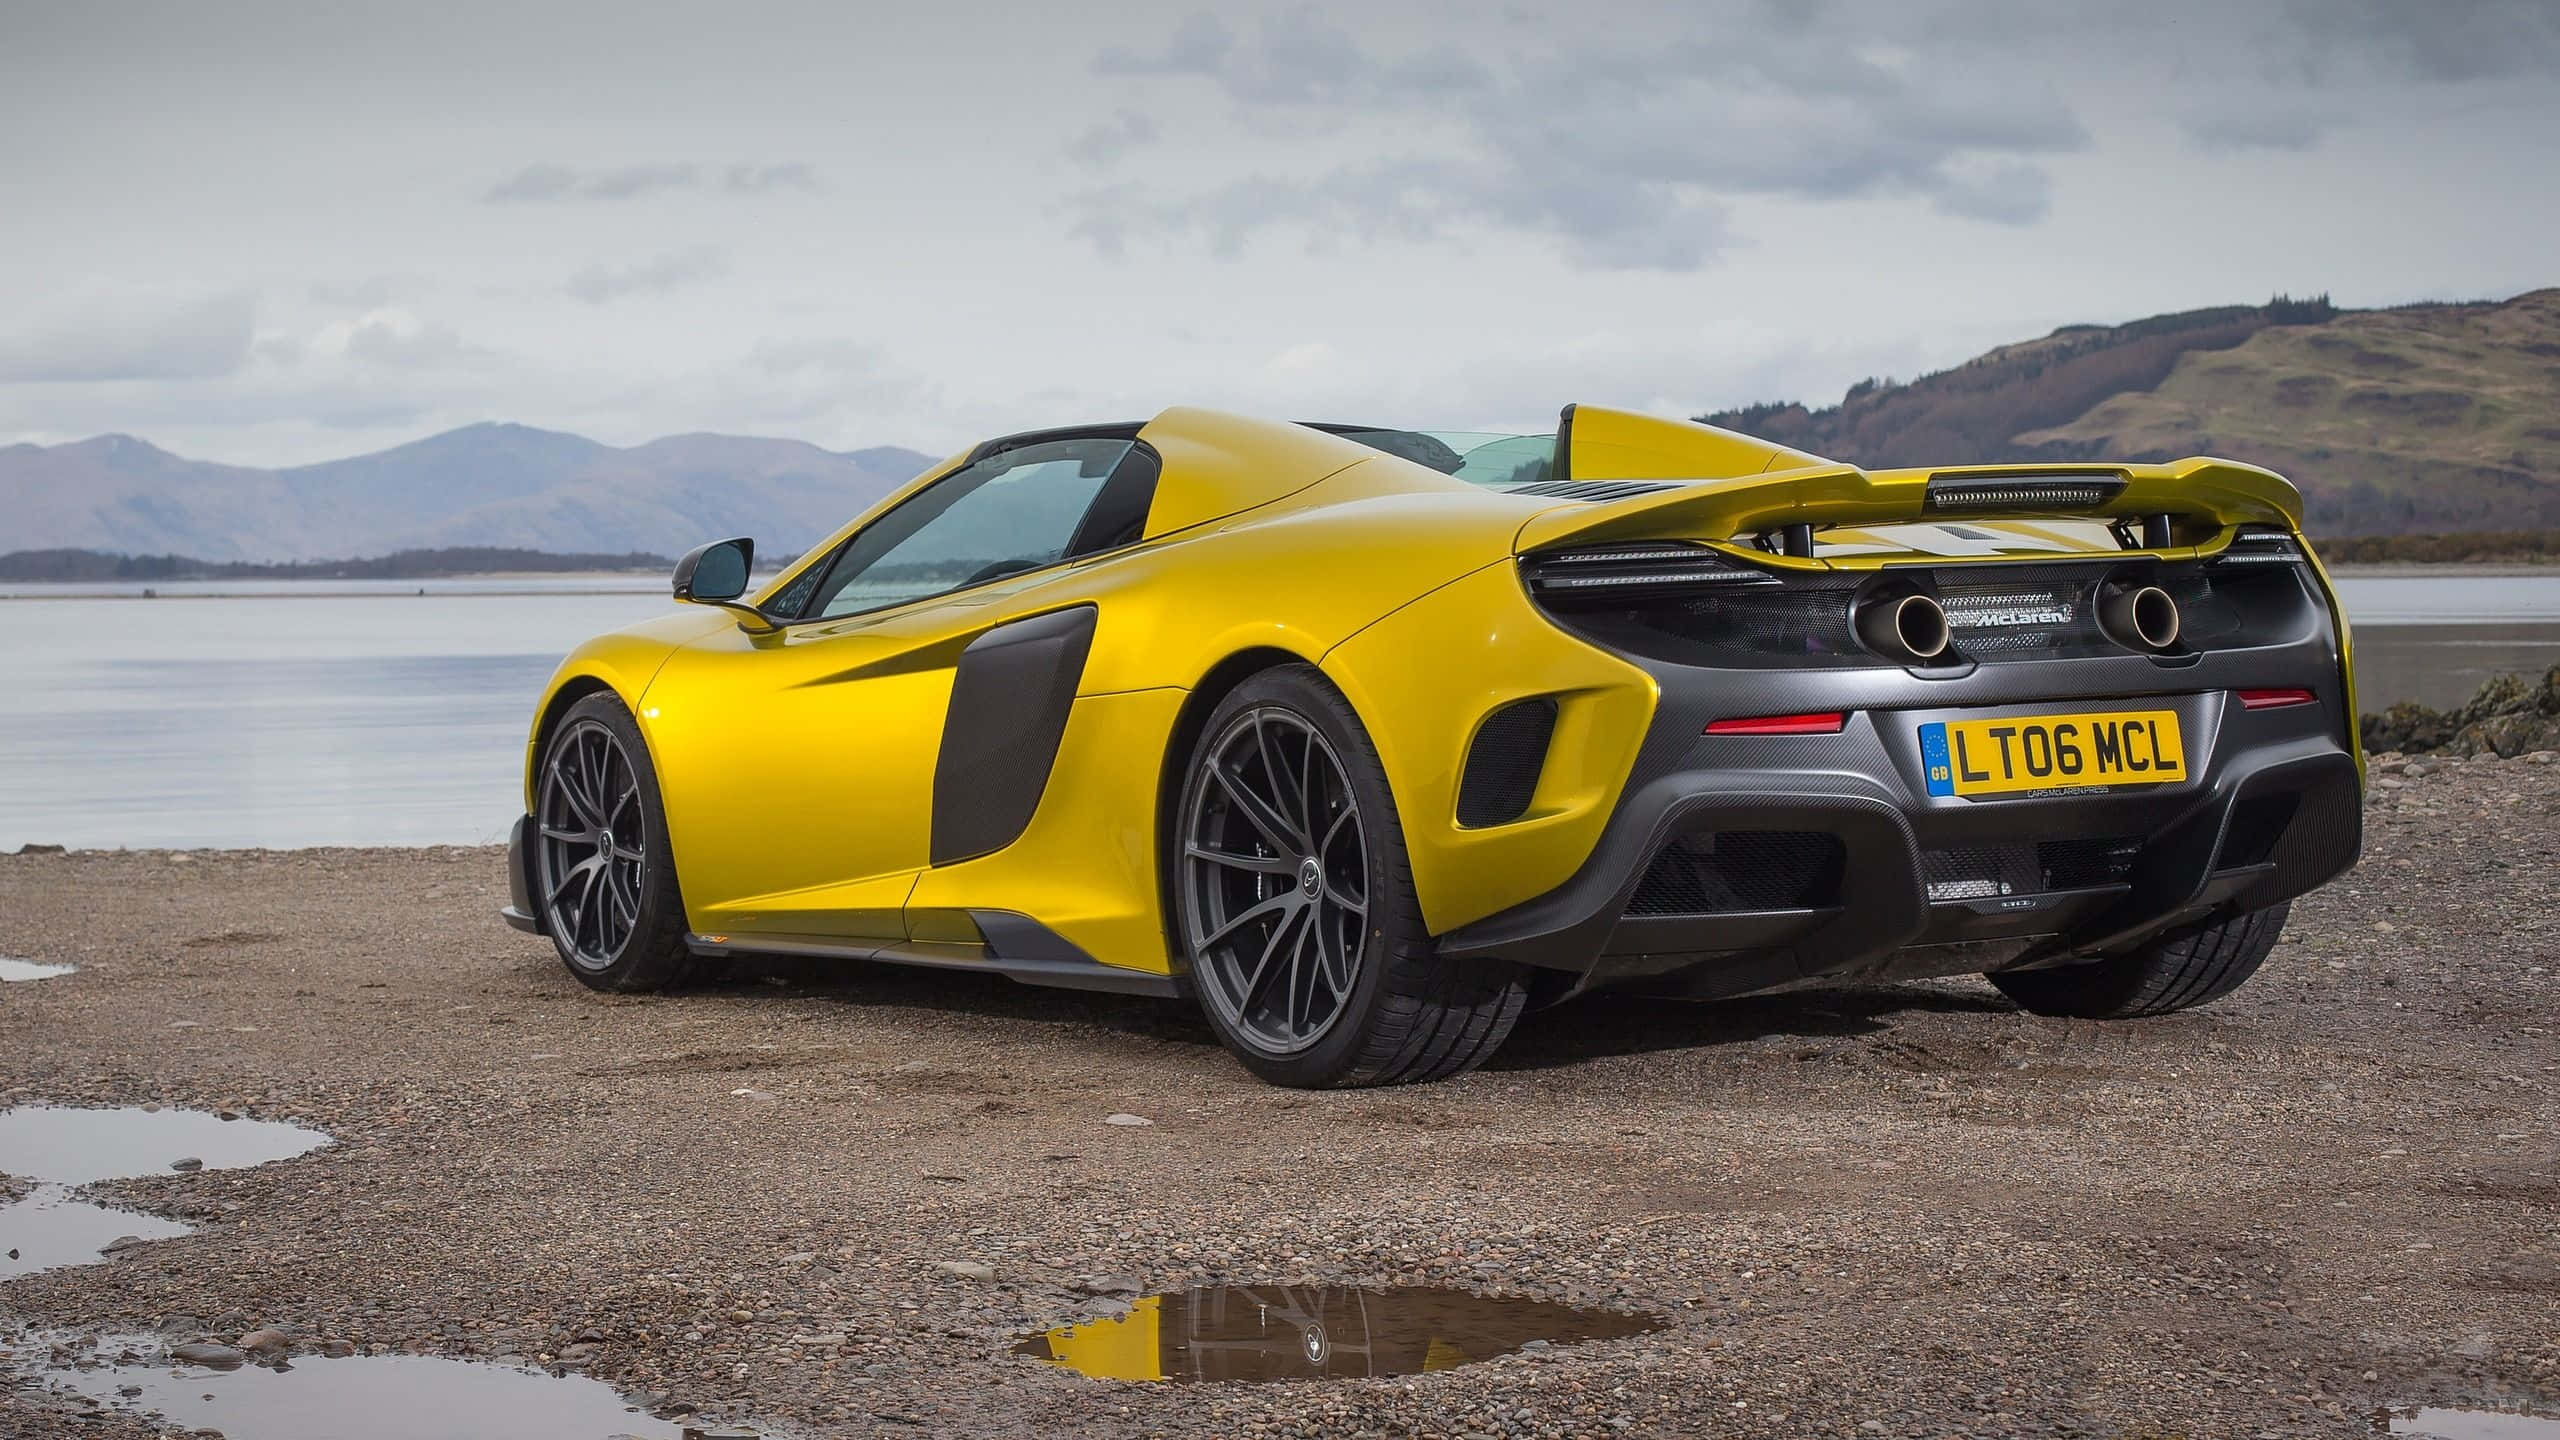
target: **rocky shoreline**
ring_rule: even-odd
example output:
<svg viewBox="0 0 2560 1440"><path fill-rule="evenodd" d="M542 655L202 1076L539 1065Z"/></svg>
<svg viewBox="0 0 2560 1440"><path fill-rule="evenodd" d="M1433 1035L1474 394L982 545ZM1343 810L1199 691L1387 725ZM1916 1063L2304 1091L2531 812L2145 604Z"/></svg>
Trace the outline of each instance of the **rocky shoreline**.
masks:
<svg viewBox="0 0 2560 1440"><path fill-rule="evenodd" d="M2485 754L2508 758L2560 751L2560 664L2538 677L2508 674L2488 681L2464 704L2445 711L2406 701L2360 718L2362 744L2369 754L2389 752L2415 754L2442 752L2466 757Z"/></svg>

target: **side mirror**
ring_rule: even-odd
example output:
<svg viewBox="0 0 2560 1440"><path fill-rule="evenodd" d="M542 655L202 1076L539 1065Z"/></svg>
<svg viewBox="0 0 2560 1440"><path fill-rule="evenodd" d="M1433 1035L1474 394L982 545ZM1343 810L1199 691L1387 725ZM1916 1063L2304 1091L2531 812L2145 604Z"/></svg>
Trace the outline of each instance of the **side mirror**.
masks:
<svg viewBox="0 0 2560 1440"><path fill-rule="evenodd" d="M779 628L767 615L740 599L748 587L754 548L752 539L743 537L701 545L680 558L673 574L672 593L676 601L720 606L738 612L756 631L765 632Z"/></svg>
<svg viewBox="0 0 2560 1440"><path fill-rule="evenodd" d="M673 598L683 602L721 604L737 600L747 588L754 546L752 539L742 537L701 545L679 559L673 574Z"/></svg>

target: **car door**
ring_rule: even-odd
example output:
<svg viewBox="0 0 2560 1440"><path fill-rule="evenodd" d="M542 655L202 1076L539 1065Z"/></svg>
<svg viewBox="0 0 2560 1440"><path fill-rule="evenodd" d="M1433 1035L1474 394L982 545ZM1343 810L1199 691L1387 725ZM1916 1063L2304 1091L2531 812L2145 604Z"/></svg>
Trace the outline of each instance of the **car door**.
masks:
<svg viewBox="0 0 2560 1440"><path fill-rule="evenodd" d="M1122 434L1040 439L978 458L908 498L861 529L774 602L778 630L725 629L673 656L644 697L651 727L692 737L660 776L688 910L698 931L826 938L903 938L902 905L917 873L934 860L936 778L962 657L993 630L1075 606L1073 563L1139 537L1157 469L1154 454ZM967 695L973 753L983 754L1011 723L1037 724L1034 707L1009 707L979 686Z"/></svg>

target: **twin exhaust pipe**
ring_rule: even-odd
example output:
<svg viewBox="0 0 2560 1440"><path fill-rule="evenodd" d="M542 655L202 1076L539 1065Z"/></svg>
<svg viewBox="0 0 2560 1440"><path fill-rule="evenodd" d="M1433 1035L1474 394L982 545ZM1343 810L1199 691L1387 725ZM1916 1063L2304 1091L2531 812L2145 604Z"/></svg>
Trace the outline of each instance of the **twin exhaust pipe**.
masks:
<svg viewBox="0 0 2560 1440"><path fill-rule="evenodd" d="M1916 591L1894 590L1861 599L1852 610L1852 626L1860 642L1874 654L1908 665L1928 665L1946 657L1952 645L1952 629L1944 608L1934 597ZM2097 621L2104 634L2129 649L2162 654L2174 648L2180 633L2180 611L2173 597L2155 585L2110 585L2099 591Z"/></svg>

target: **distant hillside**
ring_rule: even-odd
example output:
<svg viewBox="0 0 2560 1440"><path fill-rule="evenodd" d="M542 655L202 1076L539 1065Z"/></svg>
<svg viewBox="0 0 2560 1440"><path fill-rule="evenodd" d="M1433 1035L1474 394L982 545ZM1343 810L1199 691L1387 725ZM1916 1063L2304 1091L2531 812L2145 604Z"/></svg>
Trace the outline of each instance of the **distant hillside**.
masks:
<svg viewBox="0 0 2560 1440"><path fill-rule="evenodd" d="M457 547L432 550L407 550L380 557L306 562L213 562L178 554L127 556L75 549L48 549L0 553L0 582L94 582L197 579L416 579L458 575L583 573L666 570L673 564L666 556L643 552L619 554L563 554L493 547Z"/></svg>
<svg viewBox="0 0 2560 1440"><path fill-rule="evenodd" d="M798 441L711 435L680 435L625 449L518 425L482 423L376 453L308 466L266 470L183 459L130 436L111 435L59 446L0 446L0 550L79 549L125 555L179 554L211 562L279 562L457 547L492 547L558 553L678 553L706 539L751 534L763 553L787 553L809 545L930 463L929 456L892 446L837 453Z"/></svg>
<svg viewBox="0 0 2560 1440"><path fill-rule="evenodd" d="M2560 289L2543 289L2502 302L2337 312L2321 300L2184 312L2111 327L2071 326L1906 384L1863 382L1830 409L1765 404L1700 418L1827 456L1870 465L2093 459L2161 460L2206 453L2266 465L2303 488L2314 534L2361 535L2560 527Z"/></svg>

